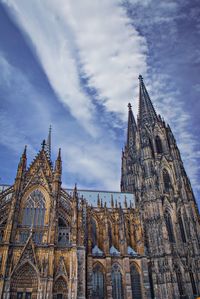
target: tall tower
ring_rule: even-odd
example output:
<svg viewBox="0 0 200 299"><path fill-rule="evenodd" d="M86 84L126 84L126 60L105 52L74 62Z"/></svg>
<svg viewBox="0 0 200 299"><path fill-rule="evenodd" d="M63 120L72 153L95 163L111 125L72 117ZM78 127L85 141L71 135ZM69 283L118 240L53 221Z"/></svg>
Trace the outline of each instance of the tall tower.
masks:
<svg viewBox="0 0 200 299"><path fill-rule="evenodd" d="M195 296L200 294L200 224L199 213L190 182L185 171L183 163L173 134L170 128L160 116L156 113L144 83L141 74L139 77L139 110L137 126L129 103L128 122L128 130L126 146L122 154L121 190L125 192L133 192L136 197L136 204L140 211L145 237L146 254L149 256L149 274L151 285L152 298L166 299L179 298L195 298Z"/></svg>

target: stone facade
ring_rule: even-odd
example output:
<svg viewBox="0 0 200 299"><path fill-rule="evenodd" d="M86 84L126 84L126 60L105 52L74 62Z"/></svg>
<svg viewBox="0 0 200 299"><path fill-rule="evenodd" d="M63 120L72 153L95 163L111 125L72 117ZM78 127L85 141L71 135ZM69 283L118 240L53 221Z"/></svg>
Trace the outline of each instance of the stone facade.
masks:
<svg viewBox="0 0 200 299"><path fill-rule="evenodd" d="M28 169L26 163L26 148L20 160L14 185L1 192L0 211L0 264L1 268L0 285L0 298L6 299L11 298L32 298L36 299L51 298L65 299L104 298L133 298L132 293L136 294L134 298L150 299L148 269L148 260L144 253L144 241L139 211L134 206L134 201L128 206L126 199L123 208L120 203L116 202L111 198L110 207L97 196L96 206L92 207L86 199L80 196L76 186L71 194L61 187L61 178L62 166L60 149L53 169L46 146L44 142L42 148Z"/></svg>
<svg viewBox="0 0 200 299"><path fill-rule="evenodd" d="M170 128L161 117L157 115L149 96L141 76L140 75L139 106L139 112L137 125L129 103L129 113L127 143L122 155L122 170L121 187L122 191L126 191L133 192L136 197L136 205L140 212L145 243L146 253L149 259L149 269L152 297L161 299L170 298L196 298L200 293L200 236L199 213L190 182L186 174L177 144L173 134Z"/></svg>
<svg viewBox="0 0 200 299"><path fill-rule="evenodd" d="M27 169L26 147L21 157L14 184L0 193L0 298L6 299L11 298L24 299L34 298L69 299L104 299L146 299L155 298L159 299L194 298L200 293L199 224L199 215L189 180L186 175L177 145L169 126L156 113L140 76L140 108L137 126L129 104L127 143L122 155L122 169L121 190L134 194L135 202L127 203L126 198L124 204L114 201L112 195L109 204L98 196L94 206L82 196L75 185L72 193L62 188L61 180L62 168L61 153L60 149L53 168L50 156L50 144L43 142L41 150Z"/></svg>

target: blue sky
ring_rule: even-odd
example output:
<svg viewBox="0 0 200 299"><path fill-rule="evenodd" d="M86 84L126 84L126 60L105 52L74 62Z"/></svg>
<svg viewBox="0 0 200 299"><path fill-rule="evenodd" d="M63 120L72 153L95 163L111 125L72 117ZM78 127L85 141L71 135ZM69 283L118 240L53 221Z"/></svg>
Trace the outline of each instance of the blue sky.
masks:
<svg viewBox="0 0 200 299"><path fill-rule="evenodd" d="M59 147L62 147L63 173L63 182L65 186L72 187L76 181L80 188L92 188L118 191L120 183L121 149L124 145L127 122L127 103L131 100L136 117L138 106L138 74L142 74L156 109L171 126L179 145L187 172L191 180L195 193L199 199L200 152L199 141L200 81L199 77L200 59L200 4L195 0L160 1L156 0L101 0L75 0L71 1L61 0L20 0L0 0L0 146L1 166L0 171L1 183L13 183L19 158L26 143L28 147L28 162L32 160L40 148L40 142L47 136L49 124L52 124L52 155L55 159Z"/></svg>

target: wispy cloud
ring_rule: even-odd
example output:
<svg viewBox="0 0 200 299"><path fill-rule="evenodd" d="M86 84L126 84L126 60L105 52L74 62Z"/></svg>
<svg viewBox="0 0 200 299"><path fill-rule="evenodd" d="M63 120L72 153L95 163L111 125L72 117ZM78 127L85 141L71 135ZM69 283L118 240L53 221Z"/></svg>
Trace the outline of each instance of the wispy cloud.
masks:
<svg viewBox="0 0 200 299"><path fill-rule="evenodd" d="M71 114L92 134L97 134L98 129L95 126L93 119L95 112L95 106L89 94L85 92L80 81L82 76L87 78L87 86L95 89L97 98L100 104L104 105L107 110L111 112L118 112L123 120L125 120L126 110L126 104L132 96L137 83L136 79L139 72L145 72L146 68L145 56L146 48L145 39L141 37L135 29L130 25L130 21L122 7L115 0L107 1L75 1L67 2L62 0L56 1L34 1L34 5L30 6L28 1L4 0L9 10L15 18L17 22L28 36L34 49L53 88L61 102L70 109Z"/></svg>
<svg viewBox="0 0 200 299"><path fill-rule="evenodd" d="M56 141L62 148L67 171L73 174L73 179L77 176L84 185L98 185L113 189L119 189L120 173L120 154L119 137L117 143L115 130L118 120L126 121L127 113L127 104L135 93L136 97L138 72L146 72L146 42L131 25L125 10L115 1L79 1L66 2L62 0L56 1L34 1L34 6L26 1L4 0L3 2L13 18L23 31L30 46L41 64L46 75L58 99L66 110L66 116L69 110L72 115L80 124L79 131L75 122L68 123L68 127L59 120L53 124L56 135ZM85 178L85 169L89 175ZM91 135L85 134L84 129ZM90 95L93 90L93 97Z"/></svg>
<svg viewBox="0 0 200 299"><path fill-rule="evenodd" d="M199 155L197 142L189 125L191 116L181 99L181 86L177 87L171 82L169 72L174 73L176 66L176 61L181 64L181 59L190 63L188 57L179 55L171 57L171 53L175 53L174 46L178 40L180 51L182 46L178 39L179 33L178 21L187 20L187 15L182 8L189 3L188 0L162 2L158 0L120 0L116 1L112 0L59 1L47 0L42 1L36 0L31 4L26 0L2 0L5 6L26 37L27 43L34 53L42 67L59 101L63 106L67 118L69 111L73 118L67 119L63 122L63 117L53 122L58 143L63 149L66 173L66 183L70 178L70 173L73 174L71 181L77 177L85 186L98 184L105 187L118 189L120 172L119 143L116 139L119 133L116 128L118 123L126 121L127 109L126 105L132 98L134 103L134 111L137 111L138 85L137 78L139 73L145 74L152 99L160 112L172 126L178 140L188 172L193 184L197 189L199 168L197 162ZM54 107L48 107L47 101L44 101L45 108L49 113L51 118ZM197 15L195 10L190 10L191 18L197 22ZM85 168L89 174L85 178ZM197 48L194 55L198 56Z"/></svg>
<svg viewBox="0 0 200 299"><path fill-rule="evenodd" d="M30 141L30 132L32 132L31 126L34 126L36 132L33 133L34 136L38 130L45 127L49 122L48 111L43 108L42 102L38 101L41 97L34 89L29 82L24 74L9 63L4 55L0 51L0 66L1 70L0 77L0 86L1 92L0 96L1 108L0 119L1 133L0 144L5 146L11 150L17 155L21 152L25 144L29 145L29 150L32 155L36 153L35 149ZM2 90L7 90L5 95ZM15 87L15 91L13 93L13 86Z"/></svg>
<svg viewBox="0 0 200 299"><path fill-rule="evenodd" d="M33 159L40 147L40 140L46 136L48 123L53 125L53 159L56 157L58 148L62 146L63 168L63 178L64 184L70 187L76 182L83 187L96 186L98 183L101 188L112 189L119 189L120 167L119 163L120 151L109 132L103 137L94 140L93 137L84 132L74 120L69 118L66 120L66 113L59 115L59 119L55 118L56 110L54 104L46 99L47 95L39 93L37 89L19 69L10 64L6 58L0 52L0 65L1 69L0 78L0 85L1 91L5 88L7 93L5 98L1 97L1 104L4 100L1 110L0 119L1 132L0 144L13 152L17 160L18 160L25 144L28 145L28 157L30 162ZM13 86L15 86L15 91L13 94Z"/></svg>

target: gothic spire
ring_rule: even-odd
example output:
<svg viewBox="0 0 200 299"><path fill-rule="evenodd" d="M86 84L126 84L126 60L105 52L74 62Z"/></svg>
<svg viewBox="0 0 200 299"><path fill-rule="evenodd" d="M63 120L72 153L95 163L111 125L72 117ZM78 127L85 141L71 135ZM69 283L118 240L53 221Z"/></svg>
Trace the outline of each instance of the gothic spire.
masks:
<svg viewBox="0 0 200 299"><path fill-rule="evenodd" d="M52 128L50 124L48 136L46 142L46 146L45 146L47 154L48 154L49 159L51 159L51 134Z"/></svg>
<svg viewBox="0 0 200 299"><path fill-rule="evenodd" d="M21 178L21 177L24 173L26 171L27 159L26 154L27 148L26 144L24 150L20 159L20 161L18 165L17 173L17 177L15 178Z"/></svg>
<svg viewBox="0 0 200 299"><path fill-rule="evenodd" d="M73 198L78 198L77 187L77 185L76 182L73 190Z"/></svg>
<svg viewBox="0 0 200 299"><path fill-rule="evenodd" d="M132 107L130 103L128 105L129 110L128 113L128 122L127 139L127 144L126 144L128 148L132 146L135 142L135 136L137 128L136 125L135 119L132 111Z"/></svg>
<svg viewBox="0 0 200 299"><path fill-rule="evenodd" d="M140 74L139 76L139 111L138 120L140 125L143 124L151 124L158 120L158 119L157 115L150 98L144 83L143 80L143 78Z"/></svg>
<svg viewBox="0 0 200 299"><path fill-rule="evenodd" d="M56 159L54 172L60 175L61 177L62 170L62 166L61 153L61 149L59 148L57 159Z"/></svg>

